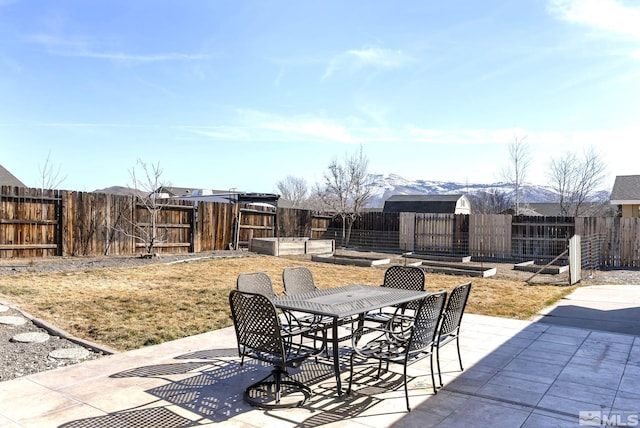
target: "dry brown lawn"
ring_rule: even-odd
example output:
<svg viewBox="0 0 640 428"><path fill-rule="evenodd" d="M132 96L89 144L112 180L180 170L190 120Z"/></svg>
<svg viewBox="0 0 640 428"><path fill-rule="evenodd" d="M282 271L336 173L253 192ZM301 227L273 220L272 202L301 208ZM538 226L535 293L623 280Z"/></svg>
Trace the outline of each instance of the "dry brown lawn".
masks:
<svg viewBox="0 0 640 428"><path fill-rule="evenodd" d="M228 306L228 292L234 288L237 275L242 272L263 271L269 274L278 293L282 292L281 270L288 266L304 265L310 268L319 287L326 288L351 283L381 285L386 267L361 267L316 263L304 259L251 255L240 258L207 259L174 264L159 264L135 268L101 269L52 274L23 274L0 277L0 298L78 337L120 350L128 350L159 343L231 325ZM450 290L459 283L471 280L473 285L467 309L471 313L528 320L541 309L553 303L576 288L544 284L528 285L520 279L498 275L486 278L466 277L427 273L427 290Z"/></svg>

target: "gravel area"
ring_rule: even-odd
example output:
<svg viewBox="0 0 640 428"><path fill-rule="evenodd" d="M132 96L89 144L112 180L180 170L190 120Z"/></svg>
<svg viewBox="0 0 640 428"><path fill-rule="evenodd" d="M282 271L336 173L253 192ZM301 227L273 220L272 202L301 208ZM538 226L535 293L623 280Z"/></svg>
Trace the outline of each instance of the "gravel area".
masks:
<svg viewBox="0 0 640 428"><path fill-rule="evenodd" d="M68 336L66 333L38 320L14 307L8 302L3 302L0 298L0 382L52 369L99 358L115 351ZM66 257L34 259L0 259L0 275L14 275L24 273L51 273L104 268L124 268L166 263L174 263L204 258L221 257L242 257L247 252L223 251L177 255L162 255L152 258L130 257ZM43 333L49 335L45 342L25 342L15 339L23 339L23 333Z"/></svg>
<svg viewBox="0 0 640 428"><path fill-rule="evenodd" d="M47 329L40 327L17 310L0 303L0 382L43 371L78 363L84 361L96 359L106 354L62 337L51 334ZM36 342L23 342L15 339L23 339L21 335L27 333L43 333L48 339L42 343ZM72 358L56 358L56 351L63 350L78 350L77 355L64 355ZM25 323L18 325L1 323L5 320L21 320Z"/></svg>

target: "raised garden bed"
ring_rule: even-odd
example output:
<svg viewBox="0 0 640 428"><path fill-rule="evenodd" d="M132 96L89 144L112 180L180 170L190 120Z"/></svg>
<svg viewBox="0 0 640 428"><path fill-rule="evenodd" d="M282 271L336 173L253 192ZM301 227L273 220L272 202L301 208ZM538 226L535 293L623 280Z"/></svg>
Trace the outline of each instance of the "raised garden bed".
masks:
<svg viewBox="0 0 640 428"><path fill-rule="evenodd" d="M379 265L390 264L390 258L381 258L356 255L346 255L324 254L320 254L318 255L312 255L311 261L344 265L351 265L367 267Z"/></svg>
<svg viewBox="0 0 640 428"><path fill-rule="evenodd" d="M479 277L487 277L495 275L498 270L494 267L490 267L472 266L465 264L448 263L432 261L423 261L420 267L425 271L431 273L441 273L455 275L461 275Z"/></svg>
<svg viewBox="0 0 640 428"><path fill-rule="evenodd" d="M276 256L312 254L321 254L332 253L335 249L334 240L320 239L316 240L312 240L308 238L298 237L291 237L287 238L252 238L249 244L249 251L264 254Z"/></svg>
<svg viewBox="0 0 640 428"><path fill-rule="evenodd" d="M445 255L437 254L417 253L413 252L411 253L405 253L404 256L414 259L428 260L433 261L446 262L463 263L467 263L471 261L471 256L465 256Z"/></svg>
<svg viewBox="0 0 640 428"><path fill-rule="evenodd" d="M534 261L528 261L520 263L514 265L514 270L531 272L536 273L557 275L569 271L569 265L557 266L553 265L547 266L536 265Z"/></svg>

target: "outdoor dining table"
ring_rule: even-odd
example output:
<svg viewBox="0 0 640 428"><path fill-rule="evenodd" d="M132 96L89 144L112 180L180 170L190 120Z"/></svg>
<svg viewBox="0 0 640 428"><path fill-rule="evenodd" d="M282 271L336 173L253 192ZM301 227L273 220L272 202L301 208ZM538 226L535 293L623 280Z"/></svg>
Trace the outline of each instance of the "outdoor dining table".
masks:
<svg viewBox="0 0 640 428"><path fill-rule="evenodd" d="M321 289L295 295L285 295L274 298L273 302L276 307L288 310L329 317L333 318L332 329L332 337L333 365L336 378L338 395L342 395L342 390L340 374L339 345L340 339L338 335L339 320L347 317L360 316L360 321L365 313L375 310L416 300L428 296L427 292L368 285L353 284L333 288Z"/></svg>

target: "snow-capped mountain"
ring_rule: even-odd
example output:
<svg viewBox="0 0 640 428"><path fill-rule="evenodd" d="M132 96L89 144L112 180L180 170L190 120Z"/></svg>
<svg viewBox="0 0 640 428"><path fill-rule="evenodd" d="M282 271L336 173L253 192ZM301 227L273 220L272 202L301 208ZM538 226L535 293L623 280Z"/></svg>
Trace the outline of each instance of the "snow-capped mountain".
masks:
<svg viewBox="0 0 640 428"><path fill-rule="evenodd" d="M455 194L476 195L482 192L488 192L497 191L509 194L513 192L513 186L508 183L501 182L488 184L482 184L447 182L418 179L414 180L405 178L396 174L370 174L374 196L369 205L373 208L380 208L384 205L384 201L392 195L403 194ZM521 195L523 202L535 203L542 202L558 202L558 194L551 187L527 184L522 187ZM598 192L592 200L597 201L609 199L609 192L604 190Z"/></svg>

